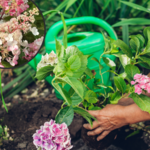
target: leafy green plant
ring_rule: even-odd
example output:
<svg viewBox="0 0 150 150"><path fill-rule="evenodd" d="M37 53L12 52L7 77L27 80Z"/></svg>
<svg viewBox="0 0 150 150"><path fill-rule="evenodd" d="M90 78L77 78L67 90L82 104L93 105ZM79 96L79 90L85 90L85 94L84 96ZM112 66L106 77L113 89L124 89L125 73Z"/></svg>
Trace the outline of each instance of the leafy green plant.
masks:
<svg viewBox="0 0 150 150"><path fill-rule="evenodd" d="M39 66L44 63L48 64L38 70L36 74L36 78L40 80L44 79L47 75L54 74L52 84L54 87L61 95L64 99L64 103L62 105L60 110L57 115L55 119L58 124L64 122L68 125L70 125L72 121L74 116L74 112L79 114L85 118L92 126L92 119L96 119L85 110L95 110L103 108L107 103L117 104L120 99L126 97L130 96L141 109L150 113L150 109L148 99L148 97L144 95L139 95L135 93L135 89L131 82L136 74L140 74L140 71L138 67L139 64L145 65L150 68L149 61L146 59L150 53L149 49L150 49L149 43L150 37L149 35L150 29L149 27L145 28L143 32L144 36L139 34L130 36L130 47L120 39L114 40L107 36L103 33L105 41L105 47L104 51L101 55L99 60L93 58L99 65L101 79L101 83L96 81L95 75L87 66L88 59L89 55L84 55L75 45L73 46L67 47L67 33L66 26L63 15L59 12L61 16L64 26L64 35L63 46L56 38L56 49L57 63L52 65L51 54L47 55L50 59L43 57ZM109 86L105 85L103 79L103 75L107 72L111 72L115 74L114 79L114 86ZM116 71L116 63L107 57L109 54L117 56L120 61L123 68L122 74ZM89 89L88 84L91 79L94 79L95 86L103 90L105 92L97 92L93 89ZM105 72L101 72L103 67L101 63L102 60L112 69ZM70 90L68 92L65 88L66 85L70 86ZM109 93L107 89L111 90Z"/></svg>

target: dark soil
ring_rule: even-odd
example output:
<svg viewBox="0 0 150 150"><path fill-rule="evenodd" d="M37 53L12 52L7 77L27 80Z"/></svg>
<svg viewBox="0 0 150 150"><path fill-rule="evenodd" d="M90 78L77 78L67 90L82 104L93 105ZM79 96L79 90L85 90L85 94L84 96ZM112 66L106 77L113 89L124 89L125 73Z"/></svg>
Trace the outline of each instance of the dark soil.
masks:
<svg viewBox="0 0 150 150"><path fill-rule="evenodd" d="M44 122L54 118L60 108L62 101L56 98L52 87L48 84L44 82L39 82L37 83L33 83L29 86L22 92L12 98L6 98L5 100L7 104L10 103L8 107L9 111L7 114L3 108L0 109L0 119L3 119L2 125L7 125L9 129L9 133L13 140L13 141L8 140L3 142L3 146L0 146L0 150L37 150L33 144L33 140L32 136L39 127L44 124ZM72 142L73 146L74 146L72 150L103 150L105 147L109 147L104 150L149 150L150 150L150 138L146 134L142 132L125 140L126 136L133 132L128 126L119 129L118 133L113 135L111 139L108 134L108 141L104 142L103 147L99 147L97 146L93 149L85 145L88 144L95 145L93 141L83 141L81 137L81 132L83 121L82 117L81 117L76 114L72 123L69 127L70 135L71 133ZM8 76L2 83L6 83L10 81ZM86 138L86 131L84 131L84 135ZM128 131L127 133L126 129L130 130ZM1 102L0 105L1 107ZM82 132L83 134L83 129Z"/></svg>

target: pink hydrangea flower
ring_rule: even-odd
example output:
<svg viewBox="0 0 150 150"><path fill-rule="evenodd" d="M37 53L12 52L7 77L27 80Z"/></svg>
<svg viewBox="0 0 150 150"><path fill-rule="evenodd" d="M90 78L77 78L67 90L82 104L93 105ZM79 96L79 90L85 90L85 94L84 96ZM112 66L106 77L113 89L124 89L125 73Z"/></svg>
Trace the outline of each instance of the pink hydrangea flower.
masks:
<svg viewBox="0 0 150 150"><path fill-rule="evenodd" d="M35 134L33 136L33 143L38 149L39 147L43 150L70 150L73 146L71 144L71 140L67 125L65 123L59 124L55 123L55 121L54 120L50 120L50 122L45 122L43 127L42 125L39 130L37 130Z"/></svg>
<svg viewBox="0 0 150 150"><path fill-rule="evenodd" d="M139 94L140 95L144 89L146 91L149 93L150 93L150 78L148 76L140 74L136 74L134 77L134 80L136 81L131 81L131 85L134 85L135 89L135 93Z"/></svg>
<svg viewBox="0 0 150 150"><path fill-rule="evenodd" d="M133 76L135 77L134 78L135 80L141 78L143 76L141 74L137 74Z"/></svg>

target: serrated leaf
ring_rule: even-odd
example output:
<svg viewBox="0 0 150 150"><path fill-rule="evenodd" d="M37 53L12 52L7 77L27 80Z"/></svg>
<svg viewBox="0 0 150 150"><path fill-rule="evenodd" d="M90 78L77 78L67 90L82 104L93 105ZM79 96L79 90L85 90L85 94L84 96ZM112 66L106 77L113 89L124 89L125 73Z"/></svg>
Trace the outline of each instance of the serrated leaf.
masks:
<svg viewBox="0 0 150 150"><path fill-rule="evenodd" d="M61 123L66 123L68 127L70 124L71 124L73 119L74 115L73 107L72 106L68 106L60 110L56 116L55 121L56 119L56 123L63 124Z"/></svg>
<svg viewBox="0 0 150 150"><path fill-rule="evenodd" d="M150 67L150 57L142 56L138 57L144 62L148 64Z"/></svg>
<svg viewBox="0 0 150 150"><path fill-rule="evenodd" d="M143 36L139 34L136 35L140 42L140 47L143 48L145 43L145 40Z"/></svg>
<svg viewBox="0 0 150 150"><path fill-rule="evenodd" d="M69 57L67 64L71 70L75 71L79 69L81 66L81 61L78 55L71 55L73 56Z"/></svg>
<svg viewBox="0 0 150 150"><path fill-rule="evenodd" d="M88 63L87 58L87 56L85 55L81 55L80 58L81 62L81 66L78 70L74 72L73 77L80 78L78 77L82 77L81 76L85 71L87 67L87 61Z"/></svg>
<svg viewBox="0 0 150 150"><path fill-rule="evenodd" d="M139 95L135 93L133 93L128 96L133 99L135 103L139 106L141 110L145 111L150 113L150 98L148 96L144 95L143 94Z"/></svg>
<svg viewBox="0 0 150 150"><path fill-rule="evenodd" d="M138 51L140 48L140 42L138 38L134 35L131 35L130 38L131 38L130 41L130 45L132 49Z"/></svg>
<svg viewBox="0 0 150 150"><path fill-rule="evenodd" d="M72 104L73 106L78 105L82 102L82 98L76 93L75 93L71 96Z"/></svg>
<svg viewBox="0 0 150 150"><path fill-rule="evenodd" d="M132 52L128 45L121 40L119 39L115 41L114 44L115 45L121 49L123 53L124 53L130 58L132 58Z"/></svg>
<svg viewBox="0 0 150 150"><path fill-rule="evenodd" d="M126 84L124 80L122 79L124 78L118 77L115 76L114 78L114 82L119 91L122 91L120 92L124 93L126 89Z"/></svg>
<svg viewBox="0 0 150 150"><path fill-rule="evenodd" d="M44 79L51 74L54 68L54 67L50 65L48 66L43 67L36 72L36 74L35 78L37 78L39 80L43 80Z"/></svg>
<svg viewBox="0 0 150 150"><path fill-rule="evenodd" d="M67 47L66 52L66 56L67 60L70 56L74 55L78 55L79 57L83 55L83 53L79 50L77 46L74 45L72 46Z"/></svg>
<svg viewBox="0 0 150 150"><path fill-rule="evenodd" d="M107 66L108 66L113 70L115 70L116 66L116 64L114 63L115 62L110 59L106 57L103 57L103 60Z"/></svg>
<svg viewBox="0 0 150 150"><path fill-rule="evenodd" d="M97 96L95 92L91 90L87 90L89 91L86 91L84 99L88 101L90 103L96 103L98 101Z"/></svg>
<svg viewBox="0 0 150 150"><path fill-rule="evenodd" d="M79 96L83 99L84 94L84 90L83 85L81 82L74 77L73 77L66 76L60 79L66 82L66 83L70 85Z"/></svg>
<svg viewBox="0 0 150 150"><path fill-rule="evenodd" d="M140 72L139 68L133 65L130 64L125 67L125 71L127 75L129 78L130 79L132 80L135 74L139 74Z"/></svg>

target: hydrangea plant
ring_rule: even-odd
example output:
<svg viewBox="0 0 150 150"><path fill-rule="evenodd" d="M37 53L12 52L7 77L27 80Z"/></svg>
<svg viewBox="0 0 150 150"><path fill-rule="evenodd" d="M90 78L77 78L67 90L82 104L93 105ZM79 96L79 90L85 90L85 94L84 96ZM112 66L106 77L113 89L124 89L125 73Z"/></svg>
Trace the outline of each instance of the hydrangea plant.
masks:
<svg viewBox="0 0 150 150"><path fill-rule="evenodd" d="M96 119L88 113L87 110L96 110L101 109L109 103L113 104L117 104L120 99L127 97L131 97L138 106L144 111L150 112L150 101L148 96L142 94L142 92L149 92L150 79L148 77L141 74L139 67L141 65L147 68L150 68L150 63L149 59L150 53L150 27L145 27L143 34L134 35L130 36L130 44L129 46L120 39L114 40L104 34L105 46L104 52L102 54L99 59L93 58L99 65L101 79L99 80L95 79L95 72L87 67L89 55L85 55L74 45L67 48L67 38L66 25L63 17L61 13L64 26L64 34L63 45L56 39L56 54L53 52L42 57L42 59L38 65L37 69L36 78L42 80L49 75L53 75L52 85L61 95L63 97L64 101L60 109L55 118L56 122L60 124L65 123L69 126L73 120L74 112L82 116L92 125L92 119ZM113 75L113 85L109 86L105 85L103 81L103 76L107 72L111 72ZM116 71L118 70L116 63L107 57L108 55L112 55L116 56L120 64L121 71ZM98 89L103 89L102 92L96 91L88 87L88 82L93 79L95 84L94 86ZM110 67L110 70L102 73L103 66L101 63L103 59L106 65ZM66 84L70 86L69 92L65 88Z"/></svg>
<svg viewBox="0 0 150 150"><path fill-rule="evenodd" d="M0 67L4 67L9 68L15 66L19 64L19 65L28 61L32 59L37 53L42 44L43 40L43 37L39 32L37 28L36 17L39 17L38 16L42 18L43 17L39 16L39 12L38 8L34 7L30 7L28 0L1 0L0 3L0 50L1 48L0 55ZM29 37L29 33L31 33L30 35Z"/></svg>

